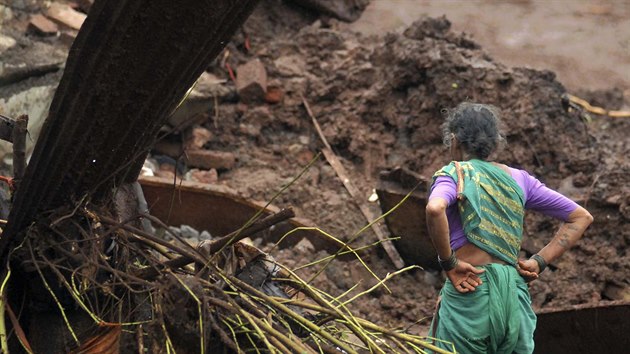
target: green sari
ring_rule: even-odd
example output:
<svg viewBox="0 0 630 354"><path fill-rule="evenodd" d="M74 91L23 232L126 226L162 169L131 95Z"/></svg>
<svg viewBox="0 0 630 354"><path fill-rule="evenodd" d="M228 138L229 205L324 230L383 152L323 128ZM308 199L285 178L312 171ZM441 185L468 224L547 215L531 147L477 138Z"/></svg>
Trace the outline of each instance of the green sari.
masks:
<svg viewBox="0 0 630 354"><path fill-rule="evenodd" d="M436 172L433 178L441 176L450 176L458 185L458 205L463 227L468 241L497 258L509 264L516 265L522 237L525 198L522 189L508 173L491 163L479 160L472 160L463 162L453 162Z"/></svg>
<svg viewBox="0 0 630 354"><path fill-rule="evenodd" d="M522 236L525 198L522 189L509 174L491 163L479 160L472 160L463 162L453 162L435 173L434 179L440 176L450 176L458 185L458 206L464 230L468 241L498 259L504 261L507 265L493 263L480 267L486 271L478 276L484 281L474 292L458 293L448 279L442 288L430 335L436 339L436 346L446 349L455 349L460 353L532 353L534 348L533 335L536 324L536 317L531 308L531 301L527 285L516 269Z"/></svg>

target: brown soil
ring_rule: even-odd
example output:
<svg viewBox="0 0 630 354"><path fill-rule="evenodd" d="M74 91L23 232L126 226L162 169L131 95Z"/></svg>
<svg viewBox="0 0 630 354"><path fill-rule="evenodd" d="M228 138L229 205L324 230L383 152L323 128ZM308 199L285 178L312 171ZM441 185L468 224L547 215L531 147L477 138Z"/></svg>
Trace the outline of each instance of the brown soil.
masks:
<svg viewBox="0 0 630 354"><path fill-rule="evenodd" d="M372 37L348 32L345 25L330 21L321 21L264 42L254 40L253 53L243 54L242 60L257 57L263 60L274 83L283 89L285 96L281 105L221 106L217 121L217 139L209 144L209 148L234 150L239 158L239 167L221 174L220 180L253 199L269 200L282 185L298 174L322 145L300 99L302 93L312 107L326 137L363 194L365 203L375 185L379 171L401 165L428 177L448 159L441 145L439 129L442 119L441 111L465 100L491 103L502 109L509 146L496 157L509 165L526 169L548 184L586 205L597 219L580 244L556 263L560 271L549 272L531 286L534 309L564 307L575 304L594 304L627 296L630 259L626 251L630 233L622 227L628 220L627 157L628 143L623 134L630 121L596 117L588 124L576 113L567 113L561 102L561 95L567 91L551 71L509 67L500 63L467 36L451 30L448 19L423 18L410 26L403 33ZM347 239L367 223L326 161L318 161L305 176L274 202L279 205L294 205L298 212L335 236ZM413 271L390 280L391 295L382 290L356 301L353 306L361 315L380 322L408 326L431 315L439 283L434 275L423 271ZM341 293L361 280L360 289L368 288L375 282L358 263L333 262L315 283L333 293ZM551 239L558 223L533 213L528 216L526 235L538 249ZM596 91L578 90L582 96L609 109L620 109L624 106L623 87ZM275 255L291 267L325 256L293 249ZM382 251L377 247L370 255L368 264L381 277L395 270ZM369 230L354 244L363 245L377 240ZM258 17L254 16L247 25L254 26Z"/></svg>
<svg viewBox="0 0 630 354"><path fill-rule="evenodd" d="M468 36L451 29L448 19L420 17L402 32L373 37L349 31L347 24L316 16L271 0L266 0L228 47L232 68L256 57L264 62L272 85L280 88L285 96L280 104L222 102L204 124L215 135L205 148L235 152L238 166L219 173L219 183L230 186L247 198L269 201L315 157L322 144L302 104L301 95L309 102L324 134L364 197L359 203L366 203L381 170L401 165L426 177L449 160L440 142L441 111L467 99L497 105L502 111L509 145L496 158L512 166L523 168L587 206L596 220L581 242L557 262L558 271L550 271L530 286L534 308L561 308L575 304L598 304L628 296L630 265L630 230L625 226L630 219L630 171L627 133L630 120L595 117L588 124L579 113L567 113L560 96L567 90L551 71L512 67L502 64ZM272 202L279 206L292 206L298 213L332 235L347 241L367 224L330 165L321 157L300 179ZM361 316L387 325L408 327L419 321L424 331L432 313L441 275L414 269L387 282L391 293L382 288L353 302L351 307ZM333 261L314 283L332 294L340 294L359 283L351 295L369 288L376 282L358 262ZM624 93L628 81L618 80L618 87L584 86L571 82L575 93L609 109L629 108ZM292 249L273 250L273 255L288 267L295 267L327 256L303 243ZM558 223L534 214L527 216L526 237L538 248L550 240ZM396 270L378 245L364 259L380 278ZM352 245L359 246L376 242L376 236L368 229ZM219 61L207 70L226 80L230 76ZM307 276L315 273L319 265L300 271ZM246 35L251 41L251 51L244 49ZM15 28L24 28L24 21L17 18ZM588 74L587 63L581 62L580 70ZM615 11L600 16L617 17ZM380 213L376 203L370 206Z"/></svg>

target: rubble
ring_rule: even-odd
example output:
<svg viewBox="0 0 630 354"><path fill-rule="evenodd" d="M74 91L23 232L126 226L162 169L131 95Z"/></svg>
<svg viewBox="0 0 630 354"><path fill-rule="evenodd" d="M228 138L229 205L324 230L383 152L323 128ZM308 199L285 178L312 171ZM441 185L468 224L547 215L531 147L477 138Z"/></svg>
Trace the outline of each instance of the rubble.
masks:
<svg viewBox="0 0 630 354"><path fill-rule="evenodd" d="M236 87L237 91L242 102L248 103L251 102L262 101L265 97L267 90L267 73L264 65L259 59L254 59L237 68Z"/></svg>
<svg viewBox="0 0 630 354"><path fill-rule="evenodd" d="M230 152L196 149L186 151L187 164L191 167L195 167L209 170L210 169L232 169L236 164L236 158L234 154Z"/></svg>
<svg viewBox="0 0 630 354"><path fill-rule="evenodd" d="M209 141L211 140L213 135L211 131L203 127L199 126L195 126L190 129L186 131L185 136L186 135L184 144L183 145L183 149L187 151L189 150L200 149Z"/></svg>
<svg viewBox="0 0 630 354"><path fill-rule="evenodd" d="M159 180L165 189L156 193L156 179L143 181L153 213L175 225L188 225L202 231L213 222L242 225L256 208L241 210L231 203L249 205L255 200L273 201L277 206L295 206L297 215L313 220L300 226L318 226L343 242L360 233L356 246L366 246L379 240L365 227L366 221L334 170L322 159L312 162L323 146L302 104L302 96L309 101L333 152L359 190L356 199L364 203L379 180L379 172L401 166L428 180L432 172L446 162L440 139L441 112L465 99L497 104L503 111L509 145L496 157L513 166L527 169L553 187L560 187L591 210L598 220L580 245L558 263L559 272L551 271L531 286L535 310L554 310L575 304L606 305L608 300L625 299L630 259L622 252L630 242L630 235L624 226L630 218L627 161L629 150L624 133L628 128L627 120L594 119L587 124L577 112L567 112L561 101L566 90L551 72L507 67L496 61L467 35L452 31L447 18L422 18L403 32L368 38L345 31L337 22L325 19L314 22L306 15L280 16L274 24L254 22L289 10L279 6L260 8L228 47L232 67L237 67L237 83L231 81L225 66L218 61L209 66L163 130L172 133L151 151L177 159L186 151L194 162L179 172L176 161L153 169L168 180ZM380 290L352 304L353 309L374 321L402 326L419 321L425 331L442 279L432 272L414 271L389 281L393 294ZM339 250L311 229L295 239L288 237L277 249L272 245L293 226L275 228L256 240L267 250L273 249L275 258L292 269L328 256ZM336 260L313 283L330 293L340 294L357 284L354 293L364 291L375 281L354 263ZM526 237L534 250L548 240L554 227L548 220L528 214ZM408 238L393 241L407 263L426 264L436 259L432 253L416 259L413 231ZM620 110L625 103L622 96L584 92L579 95L599 106ZM382 277L393 269L378 245L364 259ZM379 192L380 205L368 205L375 216L389 209L385 196ZM300 179L278 197L276 192L313 163ZM418 207L404 218L422 223L422 207ZM407 181L398 186L403 196L416 185ZM426 192L426 184L413 193L422 202ZM257 67L250 76L241 66L253 62ZM319 269L300 269L300 275L311 276ZM388 223L392 238L404 235ZM172 189L182 178L200 183L185 181L180 189ZM15 44L6 40L7 51L17 51ZM231 230L211 231L213 235L224 235ZM253 45L245 50L245 35ZM236 214L245 219L230 220Z"/></svg>
<svg viewBox="0 0 630 354"><path fill-rule="evenodd" d="M219 180L218 173L216 169L204 170L195 169L193 168L186 173L185 179L196 182L208 184L217 184Z"/></svg>
<svg viewBox="0 0 630 354"><path fill-rule="evenodd" d="M52 2L50 6L46 12L46 16L59 23L67 27L75 30L79 30L83 24L86 18L86 15L75 10L68 5L56 2Z"/></svg>
<svg viewBox="0 0 630 354"><path fill-rule="evenodd" d="M40 14L35 14L37 15L32 16L30 20L28 29L40 35L48 36L57 34L59 30L58 26L53 22Z"/></svg>

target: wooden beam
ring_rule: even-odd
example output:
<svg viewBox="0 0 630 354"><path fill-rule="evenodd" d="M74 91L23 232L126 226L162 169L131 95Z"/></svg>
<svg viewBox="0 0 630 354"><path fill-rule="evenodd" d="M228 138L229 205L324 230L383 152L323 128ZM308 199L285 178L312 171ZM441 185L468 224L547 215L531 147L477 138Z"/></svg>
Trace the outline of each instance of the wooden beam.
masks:
<svg viewBox="0 0 630 354"><path fill-rule="evenodd" d="M363 215L369 223L375 220L377 217L369 208L366 204L360 201L362 199L359 191L351 181L345 169L338 158L334 153L330 145L324 135L319 124L316 119L306 99L302 97L303 104L317 131L320 138L325 146L322 151L326 159L337 174L343 184L353 199L354 202L360 210ZM373 223L371 227L392 262L397 269L404 268L404 262L393 244L388 238L381 224L377 223Z"/></svg>

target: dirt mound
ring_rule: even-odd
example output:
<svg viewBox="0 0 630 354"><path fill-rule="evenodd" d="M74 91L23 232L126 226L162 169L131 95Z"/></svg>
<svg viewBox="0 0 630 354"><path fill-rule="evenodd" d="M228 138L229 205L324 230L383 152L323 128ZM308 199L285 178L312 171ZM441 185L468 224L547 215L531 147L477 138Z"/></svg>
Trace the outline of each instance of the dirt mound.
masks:
<svg viewBox="0 0 630 354"><path fill-rule="evenodd" d="M215 150L233 150L238 157L237 168L220 173L220 181L238 190L246 197L267 201L306 165L322 145L302 103L301 95L309 102L325 136L348 170L352 180L368 199L380 170L401 165L426 176L447 162L448 157L441 144L440 126L444 110L466 100L493 104L502 110L508 144L496 159L530 171L547 183L587 205L596 217L596 222L581 244L558 262L559 272L549 272L531 287L535 307L558 307L620 298L628 285L623 274L628 274L627 233L622 226L628 219L627 155L616 155L614 151L627 152L628 146L624 139L603 139L603 130L618 131L628 125L627 121L596 118L589 124L579 112L568 112L562 98L565 91L552 72L508 67L496 62L466 35L452 32L447 18L422 18L401 34L389 34L383 37L366 37L345 31L335 22L324 24L318 21L299 30L279 35L248 53L239 50L238 40L231 49L234 67L256 56L264 63L272 86L280 88L284 95L281 103L273 105L222 104L206 126L217 134L205 147ZM319 161L305 175L274 202L279 205L293 205L298 214L312 220L323 229L340 238L347 239L366 223L334 172L325 161ZM402 324L429 316L440 281L432 274L416 271L391 280L392 295L380 290L359 300L354 305L364 315L374 320ZM316 282L330 291L344 291L361 280L360 290L375 283L367 272L355 264L333 262ZM557 223L536 215L529 215L526 235L536 248L551 240ZM327 255L315 254L307 249L283 250L277 257L290 265L299 265ZM380 277L394 269L378 248L367 258ZM377 239L367 230L356 244L369 244ZM221 68L211 68L214 73L222 75Z"/></svg>
<svg viewBox="0 0 630 354"><path fill-rule="evenodd" d="M402 33L368 37L348 31L345 24L272 0L264 1L208 71L224 81L230 93L236 90L229 73L252 59L260 59L266 68L267 87L276 89L280 99L244 104L233 94L215 99L201 124L212 132L203 148L235 155L235 166L218 170L218 182L237 190L243 197L264 201L274 200L276 206L292 206L298 216L308 218L328 233L346 241L364 228L366 221L330 165L320 157L300 179L278 197L277 192L301 173L323 146L302 102L302 96L310 105L328 141L348 171L350 179L367 199L375 185L380 171L400 165L427 177L449 160L440 133L443 111L467 100L493 104L502 110L508 145L496 156L499 161L528 170L548 184L586 205L597 219L580 244L555 264L561 271L549 271L530 287L535 309L629 298L630 230L625 226L630 218L629 120L591 116L590 123L584 113L568 110L562 99L565 89L552 72L508 67L497 62L466 35L452 32L447 18L421 18ZM383 324L406 326L431 316L441 281L441 275L415 269L389 280L390 293L381 288L351 303L358 315ZM330 293L340 294L358 284L343 300L374 285L377 281L357 262L334 261L312 282ZM288 267L296 267L329 256L303 241L291 249L276 249L271 253ZM537 250L550 240L558 223L534 214L527 216L526 238ZM623 92L616 90L578 93L595 104L611 109L624 109ZM395 270L378 245L363 257L380 278ZM377 239L368 229L352 245L370 245ZM322 263L300 270L305 279L317 273ZM169 137L172 142L185 138L174 133ZM369 204L374 212L381 213L377 204Z"/></svg>

